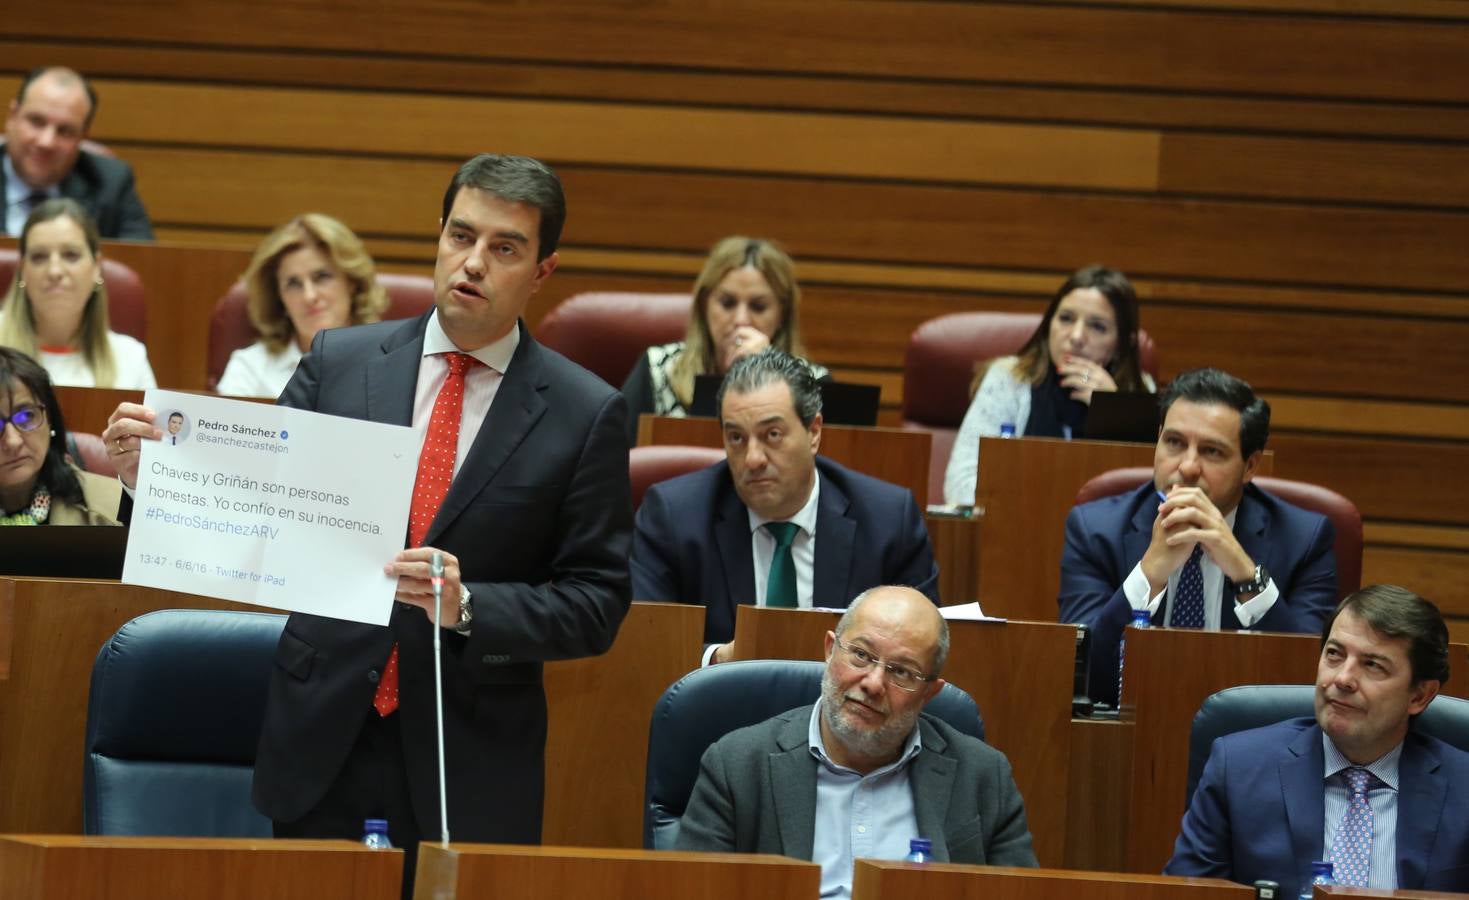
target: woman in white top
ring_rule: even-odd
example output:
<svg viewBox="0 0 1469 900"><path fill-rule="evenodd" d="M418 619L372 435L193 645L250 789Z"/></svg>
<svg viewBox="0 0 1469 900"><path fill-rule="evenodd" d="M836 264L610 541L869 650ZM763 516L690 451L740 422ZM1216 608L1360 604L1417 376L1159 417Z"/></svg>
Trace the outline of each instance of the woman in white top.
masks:
<svg viewBox="0 0 1469 900"><path fill-rule="evenodd" d="M1140 368L1138 337L1139 318L1136 292L1122 272L1100 266L1089 266L1074 273L1055 294L1039 325L1017 355L997 358L981 365L982 378L956 438L946 472L944 490L945 503L969 507L975 500L980 436L999 436L1003 425L1013 426L1015 435L1069 437L1083 435L1091 396L1098 391L1155 391L1155 384Z"/></svg>
<svg viewBox="0 0 1469 900"><path fill-rule="evenodd" d="M0 345L12 347L36 359L46 370L53 384L66 386L144 389L157 386L143 345L134 338L110 331L106 290L103 281L97 227L88 213L75 201L66 197L43 201L27 217L19 242L19 262L0 323Z"/></svg>
<svg viewBox="0 0 1469 900"><path fill-rule="evenodd" d="M244 276L248 298L248 315L261 338L255 343L232 354L216 388L221 395L276 398L283 389L319 330L378 321L389 304L385 290L377 283L374 263L360 239L343 223L327 215L312 213L301 215L272 232L260 243Z"/></svg>

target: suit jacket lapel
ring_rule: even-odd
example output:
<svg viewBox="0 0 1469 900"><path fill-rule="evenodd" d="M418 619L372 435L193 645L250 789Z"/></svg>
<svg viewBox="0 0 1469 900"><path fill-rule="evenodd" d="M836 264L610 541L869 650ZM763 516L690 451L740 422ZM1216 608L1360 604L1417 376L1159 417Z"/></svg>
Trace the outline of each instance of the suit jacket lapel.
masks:
<svg viewBox="0 0 1469 900"><path fill-rule="evenodd" d="M753 604L757 598L753 567L752 540L747 509L735 491L729 470L725 466L721 471L715 511L714 536L717 545L719 562L723 569L719 582L724 588L724 600L729 612L732 627L738 604Z"/></svg>
<svg viewBox="0 0 1469 900"><path fill-rule="evenodd" d="M857 523L847 515L850 505L850 499L829 478L821 480L816 527L816 551L813 568L813 605L840 608L845 607L852 598L850 584Z"/></svg>
<svg viewBox="0 0 1469 900"><path fill-rule="evenodd" d="M1312 727L1304 730L1288 747L1288 754L1279 765L1282 795L1291 839L1296 871L1301 874L1309 873L1311 861L1321 859L1323 850L1324 794L1323 788L1324 756L1320 727Z"/></svg>
<svg viewBox="0 0 1469 900"><path fill-rule="evenodd" d="M1123 555L1121 562L1126 568L1117 573L1116 583L1120 585L1134 564L1143 557L1151 540L1151 533L1160 502L1155 495L1156 492L1150 480L1141 490L1145 490L1149 493L1138 502L1138 507L1122 537ZM1163 625L1167 610L1167 602L1161 603L1153 619L1155 624Z"/></svg>
<svg viewBox="0 0 1469 900"><path fill-rule="evenodd" d="M539 392L546 387L540 347L522 327L519 345L497 390L489 411L426 536L425 543L431 543L468 505L494 477L545 412L547 404Z"/></svg>
<svg viewBox="0 0 1469 900"><path fill-rule="evenodd" d="M769 755L770 782L773 793L782 854L790 857L807 860L812 860L816 809L816 762L807 743L810 706L799 711L785 722L776 735L778 750Z"/></svg>
<svg viewBox="0 0 1469 900"><path fill-rule="evenodd" d="M1439 771L1440 761L1432 749L1414 732L1410 731L1405 741L1399 764L1399 801L1396 846L1398 870L1398 886L1403 889L1422 889L1428 872L1430 851L1444 811L1448 788L1445 777Z"/></svg>
<svg viewBox="0 0 1469 900"><path fill-rule="evenodd" d="M922 750L911 763L910 780L919 835L931 835L935 860L948 861L950 856L944 828L953 791L957 762L948 752L947 743L939 734L920 717L919 722Z"/></svg>
<svg viewBox="0 0 1469 900"><path fill-rule="evenodd" d="M371 421L407 426L411 426L417 379L423 351L424 328L427 321L427 315L390 334L382 344L382 355L367 364L365 376L365 418Z"/></svg>
<svg viewBox="0 0 1469 900"><path fill-rule="evenodd" d="M1257 564L1265 564L1269 567L1268 557L1270 549L1270 517L1266 509L1252 494L1253 489L1247 484L1237 510L1233 533L1243 549ZM1222 630L1239 630L1239 621L1233 610L1235 603L1228 584L1225 584L1220 599L1220 621Z"/></svg>

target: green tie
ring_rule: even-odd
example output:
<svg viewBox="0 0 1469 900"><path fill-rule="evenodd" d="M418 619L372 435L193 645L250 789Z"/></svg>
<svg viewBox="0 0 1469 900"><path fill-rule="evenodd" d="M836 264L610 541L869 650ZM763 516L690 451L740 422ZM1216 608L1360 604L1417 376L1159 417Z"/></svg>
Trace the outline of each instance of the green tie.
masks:
<svg viewBox="0 0 1469 900"><path fill-rule="evenodd" d="M797 576L792 551L792 544L799 530L799 526L790 522L772 522L763 526L772 536L776 542L767 581L766 605L770 607L795 608L799 605L797 599Z"/></svg>

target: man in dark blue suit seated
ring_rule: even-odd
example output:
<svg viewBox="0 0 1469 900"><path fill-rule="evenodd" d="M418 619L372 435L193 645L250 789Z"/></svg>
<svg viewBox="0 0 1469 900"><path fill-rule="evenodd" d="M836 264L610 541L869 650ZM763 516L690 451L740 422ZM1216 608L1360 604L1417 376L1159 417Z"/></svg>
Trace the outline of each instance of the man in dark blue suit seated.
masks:
<svg viewBox="0 0 1469 900"><path fill-rule="evenodd" d="M1156 447L1153 480L1132 492L1080 505L1071 510L1066 523L1059 604L1061 622L1085 624L1092 629L1089 692L1098 703L1117 704L1120 639L1135 610L1149 610L1153 624L1193 628L1318 633L1337 598L1334 531L1328 519L1286 503L1251 484L1268 437L1270 408L1244 381L1213 368L1181 373L1159 398L1163 421Z"/></svg>
<svg viewBox="0 0 1469 900"><path fill-rule="evenodd" d="M1224 878L1247 884L1263 878L1280 882L1283 896L1294 897L1309 878L1312 860L1332 861L1338 883L1385 889L1469 892L1469 754L1419 732L1412 725L1449 677L1447 628L1436 606L1396 585L1366 587L1342 602L1324 634L1315 687L1315 719L1301 718L1218 738L1184 818L1167 874Z"/></svg>
<svg viewBox="0 0 1469 900"><path fill-rule="evenodd" d="M770 349L738 360L728 372L717 395L728 462L655 485L647 492L637 515L631 561L633 596L638 600L696 603L706 606L704 664L730 658L737 605L843 608L859 592L883 584L911 586L938 602L937 571L922 514L910 491L853 471L817 455L821 437L820 387L804 362L778 350Z"/></svg>

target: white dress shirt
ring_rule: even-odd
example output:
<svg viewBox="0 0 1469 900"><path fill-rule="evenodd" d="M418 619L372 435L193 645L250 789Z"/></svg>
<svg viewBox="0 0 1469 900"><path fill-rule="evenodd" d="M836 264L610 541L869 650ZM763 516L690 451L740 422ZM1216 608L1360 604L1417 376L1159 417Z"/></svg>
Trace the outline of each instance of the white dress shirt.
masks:
<svg viewBox="0 0 1469 900"><path fill-rule="evenodd" d="M1182 567L1171 572L1166 590L1154 596L1150 595L1150 585L1138 562L1123 584L1124 594L1134 610L1146 610L1155 617L1160 604L1166 603L1163 625L1167 626ZM1199 560L1204 590L1204 630L1221 630L1221 611L1225 578L1223 572L1205 552ZM1248 628L1265 616L1279 597L1279 590L1272 579L1260 593L1244 603L1230 602L1240 628ZM1233 530L1238 511L1238 506L1225 517L1228 527Z"/></svg>
<svg viewBox="0 0 1469 900"><path fill-rule="evenodd" d="M466 375L459 434L453 473L456 477L486 417L520 339L518 323L506 336L469 354L485 365L470 370ZM426 438L435 400L448 375L448 363L442 354L461 351L442 329L435 310L428 320L416 386L413 411L412 426L420 435L420 447Z"/></svg>

